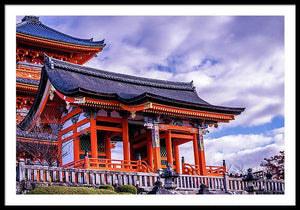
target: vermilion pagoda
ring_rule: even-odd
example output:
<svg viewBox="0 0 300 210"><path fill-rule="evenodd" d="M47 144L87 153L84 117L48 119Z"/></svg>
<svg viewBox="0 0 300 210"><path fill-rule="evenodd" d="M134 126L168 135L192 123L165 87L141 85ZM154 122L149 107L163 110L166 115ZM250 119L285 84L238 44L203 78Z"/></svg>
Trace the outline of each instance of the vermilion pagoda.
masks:
<svg viewBox="0 0 300 210"><path fill-rule="evenodd" d="M35 86L25 82L17 86L17 90L24 86L22 92L29 92L31 97L36 93L35 100L29 100L31 109L26 116L17 127L29 133L38 125L45 129L57 129L58 150L67 154L60 161L61 167L90 168L100 170L155 172L159 169L165 169L168 162L178 173L204 175L221 175L226 169L222 166L206 166L203 137L208 126L217 126L221 122L227 123L232 120L245 109L211 105L199 97L192 82L178 82L145 78L115 73L87 67L81 65L101 50L104 46L103 41L99 42L74 38L53 30L41 24L36 17L25 17L20 25L27 25L21 30L34 31L35 35L30 35L29 39L25 39L26 33L20 34L23 51L39 48L38 57L30 57L27 61L40 63L40 65L18 62L17 66L23 65L22 69L29 68L26 72L35 71L33 68L41 68L41 72L37 69L36 74L41 74L39 85L37 90L38 79L34 80ZM182 163L182 167L180 171L179 145L192 141L195 164ZM123 148L123 160L115 160L111 158L112 142L122 142ZM17 54L17 60L27 59L26 53ZM25 95L18 94L20 101L27 100ZM76 45L76 49L72 48L66 45ZM26 82L30 78L27 73ZM32 86L36 88L29 89Z"/></svg>
<svg viewBox="0 0 300 210"><path fill-rule="evenodd" d="M17 24L16 29L16 63L17 61L16 70L16 124L19 124L28 112L34 101L36 92L37 92L42 66L44 63L44 52L58 59L81 64L85 63L101 51L105 45L104 40L95 42L93 39L83 39L77 38L67 35L48 27L40 22L39 17L31 16L25 16L22 20L22 22ZM53 144L57 144L57 137L48 134L50 132L25 132L17 129L17 141L26 142L42 142L47 143L50 139ZM28 152L18 149L17 156L26 159L35 159Z"/></svg>

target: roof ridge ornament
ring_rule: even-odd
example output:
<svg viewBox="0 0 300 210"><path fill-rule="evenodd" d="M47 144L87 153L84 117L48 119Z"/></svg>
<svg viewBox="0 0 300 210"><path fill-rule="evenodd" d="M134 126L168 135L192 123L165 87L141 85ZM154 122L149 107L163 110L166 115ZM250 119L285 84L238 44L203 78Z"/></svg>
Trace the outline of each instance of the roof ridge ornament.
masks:
<svg viewBox="0 0 300 210"><path fill-rule="evenodd" d="M50 69L54 69L54 63L52 59L51 60L51 56L50 58L46 53L43 53L44 57L45 66L46 64Z"/></svg>
<svg viewBox="0 0 300 210"><path fill-rule="evenodd" d="M133 84L144 85L148 86L164 88L169 89L183 90L194 91L193 87L190 84L190 82L181 82L162 80L145 78L136 76L123 74L119 73L111 72L104 70L97 69L90 67L80 65L64 61L63 61L53 58L56 67L65 69L88 75L91 75L111 80L119 81Z"/></svg>
<svg viewBox="0 0 300 210"><path fill-rule="evenodd" d="M34 23L38 24L42 22L39 20L39 16L24 16L26 17L22 18L22 22L26 22L25 21L30 23Z"/></svg>
<svg viewBox="0 0 300 210"><path fill-rule="evenodd" d="M192 87L193 90L197 89L196 88L193 83L193 79L190 83Z"/></svg>

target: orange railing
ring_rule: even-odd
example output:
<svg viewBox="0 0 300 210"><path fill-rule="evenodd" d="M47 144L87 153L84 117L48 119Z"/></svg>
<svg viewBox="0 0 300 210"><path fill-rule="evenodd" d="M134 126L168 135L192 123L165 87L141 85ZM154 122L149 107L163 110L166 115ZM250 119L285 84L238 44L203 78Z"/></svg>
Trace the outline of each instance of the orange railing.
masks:
<svg viewBox="0 0 300 210"><path fill-rule="evenodd" d="M206 166L206 175L220 176L224 176L223 175L226 171L226 167L224 166Z"/></svg>
<svg viewBox="0 0 300 210"><path fill-rule="evenodd" d="M200 175L200 170L199 165L193 165L186 163L182 163L182 174L195 175Z"/></svg>
<svg viewBox="0 0 300 210"><path fill-rule="evenodd" d="M68 168L83 168L88 169L103 170L118 171L139 172L146 172L150 173L154 172L148 164L144 161L121 160L111 159L90 158L89 158L85 158L78 161L74 161L64 165L61 167Z"/></svg>
<svg viewBox="0 0 300 210"><path fill-rule="evenodd" d="M200 169L199 165L194 165L186 163L182 163L182 174L193 175L200 175L217 176L223 176L224 172L226 172L226 167L224 166L206 166L206 169L205 174L200 174Z"/></svg>

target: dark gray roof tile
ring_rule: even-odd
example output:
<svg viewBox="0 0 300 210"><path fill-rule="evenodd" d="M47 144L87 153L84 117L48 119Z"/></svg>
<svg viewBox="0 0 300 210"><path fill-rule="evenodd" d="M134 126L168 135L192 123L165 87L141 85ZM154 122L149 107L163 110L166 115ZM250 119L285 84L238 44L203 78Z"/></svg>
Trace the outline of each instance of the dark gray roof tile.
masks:
<svg viewBox="0 0 300 210"><path fill-rule="evenodd" d="M157 102L169 105L180 106L188 108L193 108L228 113L238 114L245 109L219 106L215 106L210 104L199 97L192 82L179 82L163 80L152 79L111 72L83 66L51 58L46 56L45 63L46 63L45 68L46 73L54 87L67 96L87 96L102 99L115 99L125 104L136 104L141 103L144 101L150 101Z"/></svg>

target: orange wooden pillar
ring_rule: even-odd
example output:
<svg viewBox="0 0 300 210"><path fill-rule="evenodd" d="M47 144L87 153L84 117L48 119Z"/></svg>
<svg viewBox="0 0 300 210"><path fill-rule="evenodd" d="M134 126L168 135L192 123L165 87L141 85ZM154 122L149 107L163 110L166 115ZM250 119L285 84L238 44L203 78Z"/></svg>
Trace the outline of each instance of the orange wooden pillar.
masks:
<svg viewBox="0 0 300 210"><path fill-rule="evenodd" d="M128 119L123 119L122 122L122 132L123 148L123 154L124 160L130 160L130 154L129 145L129 141L128 124Z"/></svg>
<svg viewBox="0 0 300 210"><path fill-rule="evenodd" d="M153 148L154 166L154 170L156 171L158 171L156 170L161 168L161 160L160 147L157 147Z"/></svg>
<svg viewBox="0 0 300 210"><path fill-rule="evenodd" d="M147 135L147 140L146 138L147 144L147 154L149 166L153 169L153 151L151 137L151 134L149 133L150 135Z"/></svg>
<svg viewBox="0 0 300 210"><path fill-rule="evenodd" d="M172 144L171 131L166 131L166 147L167 159L167 163L168 163L172 164L170 165L173 166L173 161L172 148Z"/></svg>
<svg viewBox="0 0 300 210"><path fill-rule="evenodd" d="M161 161L160 146L159 129L159 128L157 123L153 123L152 136L152 144L153 150L154 166L154 170L157 171L157 169L161 169Z"/></svg>
<svg viewBox="0 0 300 210"><path fill-rule="evenodd" d="M90 125L90 130L91 146L91 157L94 158L98 158L98 154L97 137L96 120L95 118L94 120L93 114L91 114Z"/></svg>
<svg viewBox="0 0 300 210"><path fill-rule="evenodd" d="M197 130L199 131L197 140L198 148L199 161L200 175L206 175L206 165L205 156L204 147L203 136L202 129L200 128Z"/></svg>
<svg viewBox="0 0 300 210"><path fill-rule="evenodd" d="M195 165L199 166L199 155L197 143L197 135L198 134L194 133L193 138L193 144L194 158Z"/></svg>
<svg viewBox="0 0 300 210"><path fill-rule="evenodd" d="M111 143L110 138L106 135L104 136L105 140L105 145L106 159L111 159Z"/></svg>
<svg viewBox="0 0 300 210"><path fill-rule="evenodd" d="M176 169L174 170L178 173L180 173L180 161L179 150L179 146L174 140L173 144L175 156L175 163Z"/></svg>
<svg viewBox="0 0 300 210"><path fill-rule="evenodd" d="M77 128L76 123L73 127L73 145L74 157L74 161L76 161L80 160L79 151L79 138L77 136Z"/></svg>

